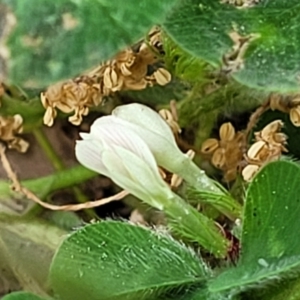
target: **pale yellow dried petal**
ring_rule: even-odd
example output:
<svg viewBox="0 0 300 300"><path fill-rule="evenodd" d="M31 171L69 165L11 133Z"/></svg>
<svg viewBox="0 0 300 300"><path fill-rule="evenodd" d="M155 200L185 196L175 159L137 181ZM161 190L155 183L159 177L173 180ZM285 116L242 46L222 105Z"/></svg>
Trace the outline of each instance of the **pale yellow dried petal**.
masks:
<svg viewBox="0 0 300 300"><path fill-rule="evenodd" d="M295 98L291 100L292 104L296 106L300 105L300 97L298 96L296 97Z"/></svg>
<svg viewBox="0 0 300 300"><path fill-rule="evenodd" d="M21 115L17 114L15 116L14 114L13 121L13 130L17 133L22 133L23 129L23 119Z"/></svg>
<svg viewBox="0 0 300 300"><path fill-rule="evenodd" d="M109 67L104 71L104 75L103 80L104 84L107 88L112 89L118 86L118 77L117 73L113 68Z"/></svg>
<svg viewBox="0 0 300 300"><path fill-rule="evenodd" d="M285 112L288 110L287 105L284 104L284 100L282 98L279 94L272 94L270 98L270 109L273 110L277 110Z"/></svg>
<svg viewBox="0 0 300 300"><path fill-rule="evenodd" d="M68 121L74 125L78 126L79 125L81 124L82 120L82 116L80 115L72 115L74 116L70 116L68 119Z"/></svg>
<svg viewBox="0 0 300 300"><path fill-rule="evenodd" d="M221 142L222 141L226 142L228 141L232 141L234 138L236 133L234 128L232 124L229 122L222 124L219 131L219 133Z"/></svg>
<svg viewBox="0 0 300 300"><path fill-rule="evenodd" d="M135 90L141 90L146 88L147 86L147 82L143 77L141 80L137 81L133 79L130 77L124 77L124 89Z"/></svg>
<svg viewBox="0 0 300 300"><path fill-rule="evenodd" d="M54 122L54 118L56 117L56 110L53 108L49 106L50 107L47 107L46 111L43 118L43 123L48 126L50 127L52 126Z"/></svg>
<svg viewBox="0 0 300 300"><path fill-rule="evenodd" d="M249 165L248 165L243 169L242 174L243 179L248 182L252 180L255 175L258 171L259 170L259 166L255 165L251 165L253 164Z"/></svg>
<svg viewBox="0 0 300 300"><path fill-rule="evenodd" d="M125 76L129 76L133 74L132 73L125 63L122 63L120 66L121 73Z"/></svg>
<svg viewBox="0 0 300 300"><path fill-rule="evenodd" d="M300 125L300 107L298 106L296 107L291 109L290 112L290 119L294 126L299 127Z"/></svg>
<svg viewBox="0 0 300 300"><path fill-rule="evenodd" d="M219 146L219 141L217 139L211 138L206 140L205 140L202 145L201 150L202 153L206 154L210 154L214 152Z"/></svg>
<svg viewBox="0 0 300 300"><path fill-rule="evenodd" d="M49 103L45 95L46 94L42 92L40 95L40 97L43 107L46 108L49 106Z"/></svg>
<svg viewBox="0 0 300 300"><path fill-rule="evenodd" d="M264 141L259 141L255 143L249 148L249 149L247 153L248 158L250 158L252 160L259 160L260 153L263 151L266 146L266 142Z"/></svg>
<svg viewBox="0 0 300 300"><path fill-rule="evenodd" d="M16 138L10 142L8 142L8 147L11 149L15 149L19 152L24 153L28 150L29 144L28 142L20 138Z"/></svg>
<svg viewBox="0 0 300 300"><path fill-rule="evenodd" d="M273 135L273 139L276 143L285 144L287 140L287 138L288 138L286 134L279 132L281 133L276 133Z"/></svg>
<svg viewBox="0 0 300 300"><path fill-rule="evenodd" d="M279 131L280 131L283 126L283 122L280 120L276 120L272 122L265 126L261 132L261 137L262 139L267 141L271 139L269 138L274 135L273 134Z"/></svg>
<svg viewBox="0 0 300 300"><path fill-rule="evenodd" d="M163 68L160 68L153 73L153 74L156 81L159 85L163 86L167 84L171 81L171 75L167 70Z"/></svg>
<svg viewBox="0 0 300 300"><path fill-rule="evenodd" d="M225 154L223 149L222 148L218 148L213 154L212 159L212 164L216 167L221 169L222 168L225 166L226 160Z"/></svg>
<svg viewBox="0 0 300 300"><path fill-rule="evenodd" d="M71 102L67 103L63 102L58 102L57 104L56 102L56 107L61 110L61 111L65 113L69 113L73 111L74 109L74 104L73 106Z"/></svg>

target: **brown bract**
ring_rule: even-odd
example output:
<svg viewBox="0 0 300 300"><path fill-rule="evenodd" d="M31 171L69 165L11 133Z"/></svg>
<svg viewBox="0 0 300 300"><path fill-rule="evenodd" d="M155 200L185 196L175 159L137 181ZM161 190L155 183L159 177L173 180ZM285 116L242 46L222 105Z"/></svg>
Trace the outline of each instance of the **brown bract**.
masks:
<svg viewBox="0 0 300 300"><path fill-rule="evenodd" d="M17 135L23 132L23 120L21 116L17 114L12 117L6 117L0 116L0 140L6 143L8 147L8 148L12 148L15 149L20 152L26 152L28 148L29 144L29 143L24 140Z"/></svg>
<svg viewBox="0 0 300 300"><path fill-rule="evenodd" d="M167 70L161 67L158 68L154 66L158 61L155 50L156 46L162 46L159 42L160 38L160 31L155 31L151 36L147 44L143 42L136 51L130 48L120 52L111 60L104 63L80 77L50 86L45 92L41 94L41 101L46 110L44 117L44 125L52 126L57 113L56 108L66 113L75 112L69 119L72 124L79 125L82 121L82 117L88 114L90 107L99 105L102 101L103 97L111 95L118 91L127 90L142 90L149 86L153 86L154 84L165 85L171 81L171 75ZM148 71L151 64L153 72L149 74Z"/></svg>
<svg viewBox="0 0 300 300"><path fill-rule="evenodd" d="M224 180L227 182L233 181L236 177L239 165L243 157L244 141L244 136L242 132L236 132L232 124L228 122L223 124L220 128L219 132L220 140L212 138L208 139L203 143L201 148L201 152L209 156L213 165L224 172Z"/></svg>

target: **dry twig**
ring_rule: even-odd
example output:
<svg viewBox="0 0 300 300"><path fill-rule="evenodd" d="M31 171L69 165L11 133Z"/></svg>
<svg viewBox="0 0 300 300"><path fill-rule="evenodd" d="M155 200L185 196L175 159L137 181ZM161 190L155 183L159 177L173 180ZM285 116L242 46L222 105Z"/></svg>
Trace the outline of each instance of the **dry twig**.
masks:
<svg viewBox="0 0 300 300"><path fill-rule="evenodd" d="M2 165L8 177L12 182L11 189L14 191L22 194L31 200L45 208L56 211L78 211L83 209L87 209L101 206L111 202L123 199L125 196L129 194L127 191L122 191L110 197L84 203L58 206L43 202L42 200L38 198L35 194L25 187L21 185L20 181L19 181L15 172L13 171L9 161L5 153L5 147L0 143L0 156Z"/></svg>

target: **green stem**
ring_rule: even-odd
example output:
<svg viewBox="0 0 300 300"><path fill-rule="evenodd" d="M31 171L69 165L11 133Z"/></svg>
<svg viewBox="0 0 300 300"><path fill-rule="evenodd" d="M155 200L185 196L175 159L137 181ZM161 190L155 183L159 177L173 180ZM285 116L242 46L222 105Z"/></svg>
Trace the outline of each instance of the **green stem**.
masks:
<svg viewBox="0 0 300 300"><path fill-rule="evenodd" d="M55 151L51 144L43 132L41 128L37 128L33 130L33 133L37 141L43 150L45 154L51 162L54 168L58 171L62 171L66 168L65 167L62 161ZM83 203L88 201L87 197L86 197L78 187L73 186L72 189L76 199L78 203ZM86 213L92 218L95 218L96 216L95 212L91 209L87 210L86 209Z"/></svg>
<svg viewBox="0 0 300 300"><path fill-rule="evenodd" d="M50 175L43 177L21 181L22 185L30 190L40 198L43 199L50 193L61 189L70 187L90 179L98 175L98 174L80 165L68 169L56 172ZM10 189L9 184L5 181L0 181L0 202L10 198L16 194Z"/></svg>
<svg viewBox="0 0 300 300"><path fill-rule="evenodd" d="M64 169L65 168L64 165L61 160L56 153L54 149L51 144L42 131L41 128L37 128L33 130L33 133L37 141L43 150L45 154L51 162L54 168L58 171L60 171Z"/></svg>

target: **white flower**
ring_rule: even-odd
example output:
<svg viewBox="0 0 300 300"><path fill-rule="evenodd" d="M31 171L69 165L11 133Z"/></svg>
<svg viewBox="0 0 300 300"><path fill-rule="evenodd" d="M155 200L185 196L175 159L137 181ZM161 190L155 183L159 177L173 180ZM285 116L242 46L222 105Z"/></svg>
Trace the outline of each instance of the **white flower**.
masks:
<svg viewBox="0 0 300 300"><path fill-rule="evenodd" d="M150 150L145 142L130 128L132 126L126 126L126 122L113 116L107 116L96 120L92 126L89 134L81 134L82 140L77 142L75 149L77 159L82 164L88 168L93 170L110 178L118 185L150 205L162 210L168 199L174 196L167 185L160 176L156 162Z"/></svg>
<svg viewBox="0 0 300 300"><path fill-rule="evenodd" d="M124 105L118 107L112 112L113 116L128 122L131 129L145 141L152 152L156 160L158 165L173 173L180 174L187 161L191 160L184 154L178 148L173 134L170 128L165 121L158 113L144 105L135 103L132 104Z"/></svg>

